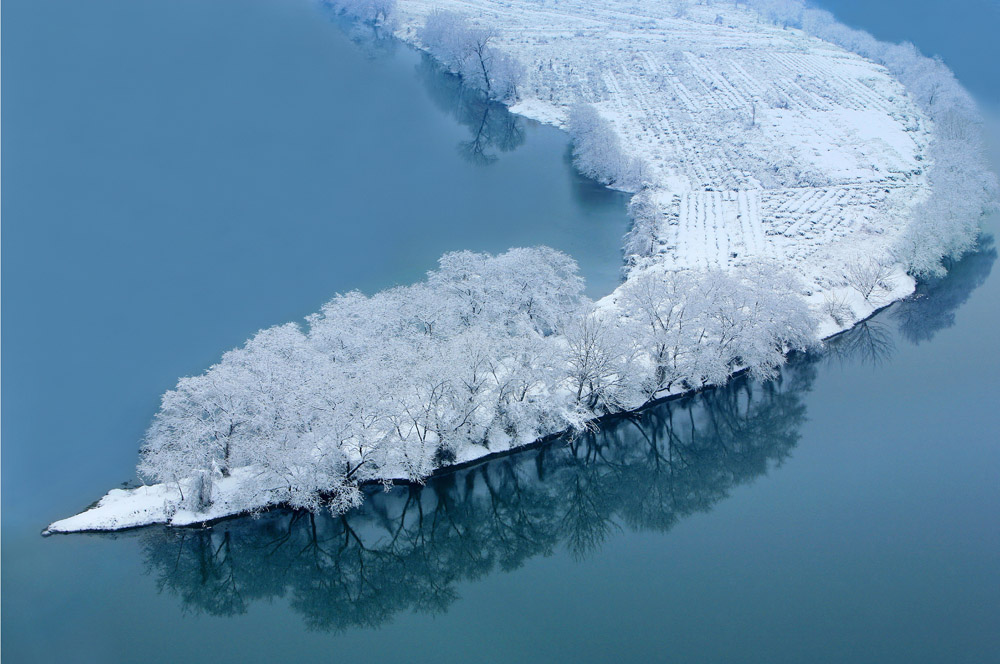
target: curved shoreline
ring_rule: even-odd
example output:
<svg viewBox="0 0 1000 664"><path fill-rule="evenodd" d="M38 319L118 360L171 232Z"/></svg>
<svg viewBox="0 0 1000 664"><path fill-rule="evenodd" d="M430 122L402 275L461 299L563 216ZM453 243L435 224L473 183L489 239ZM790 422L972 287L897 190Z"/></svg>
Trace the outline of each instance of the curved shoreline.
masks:
<svg viewBox="0 0 1000 664"><path fill-rule="evenodd" d="M673 217L683 216L684 212L671 212L667 207L674 206L681 210L685 209L685 195L695 202L686 205L697 207L703 199L725 211L728 204L730 208L746 211L753 209L753 203L747 203L742 198L727 199L724 191L722 196L718 196L713 186L709 186L699 193L690 188L686 192L679 195L671 192L668 186L654 187L653 190L660 210L666 221L661 220L656 239L664 249L650 256L634 261L628 278L642 271L652 269L680 269L698 267L707 254L696 249L693 255L686 256L693 264L684 264L685 257L677 242L671 247L671 237L675 240L679 231L671 226L683 226L683 222L672 223ZM93 510L87 510L76 517L54 522L42 534L50 534L60 532L104 532L161 523L168 523L179 526L186 525L195 526L209 524L224 519L269 508L274 505L268 501L256 509L244 509L235 513L211 515L206 513L186 513L181 519L175 514L167 515L165 506L163 518L127 525L116 525L106 528L81 528L78 524L86 524L86 519L78 519ZM913 292L915 282L902 273L902 266L896 266L896 283L894 288L885 294L887 301L876 308L866 300L852 295L850 306L858 320L847 325L839 324L832 320L827 320L819 333L820 338L827 339L847 331L857 324L869 319L876 313ZM523 445L513 445L505 449L491 450L484 448L484 453L476 457L459 459L453 463L435 468L428 476L437 476L482 463L492 459L548 444L567 435L566 430L548 435ZM809 275L804 265L795 265L795 267L806 271L806 276L811 276L816 284L808 291L814 310L819 308L819 300L822 296L822 280L826 280L827 285L836 282L836 277L832 282L830 275L824 273L833 258L842 258L846 255L842 252L828 255L816 265L809 266L816 274ZM607 414L588 420L588 426L614 419L631 416L655 404L686 397L718 386L706 385L699 388L668 394L652 402L648 402L637 408ZM530 98L512 106L512 110L533 119L541 119L557 125L565 125L553 110L553 106L535 102ZM904 188L911 196L915 196L918 200L923 198L929 185L926 181L923 170L919 169L910 176L913 180L912 187ZM405 41L418 46L412 26L405 24L397 34ZM136 494L115 489L98 502L97 509L113 497L117 500ZM628 132L628 123L616 116L611 116L612 124L618 123L625 126L625 149L627 153L632 144ZM616 307L616 292L603 299L599 306ZM412 484L411 480L392 479L385 482ZM851 295L849 288L841 288L841 297L846 298ZM674 176L668 174L663 182L675 185ZM795 259L794 251L792 255L778 256L776 258L790 261ZM406 3L410 6L425 7L419 0ZM378 484L373 480L358 482L360 486ZM906 223L896 227L897 236L905 230ZM466 8L477 4L473 3L454 3ZM730 379L747 371L743 369L730 375ZM861 207L874 207L872 203L863 201ZM925 147L931 143L929 129L926 133L927 140ZM824 247L823 242L819 242L817 251L823 252ZM732 266L733 260L726 259L723 266ZM749 247L752 243L745 240L741 247ZM151 497L154 502L163 496L158 494ZM726 222L726 214L722 213L719 218ZM754 191L772 191L763 187ZM740 252L731 252L734 260ZM622 133L621 126L615 126L616 130ZM795 195L799 194L798 188L793 187ZM135 492L151 487L139 487ZM706 215L703 209L696 214ZM902 218L896 218L896 224L900 223ZM518 38L525 37L522 32ZM758 109L754 106L755 116ZM811 189L810 190L809 195L814 196ZM741 214L737 214L735 218L740 218ZM718 243L718 234L714 240ZM817 273L821 278L817 282ZM168 486L164 491L171 491ZM745 255L738 258L746 259ZM737 204L735 208L730 203ZM762 249L759 244L756 249ZM726 224L722 223L725 231ZM666 19L669 23L673 19ZM153 485L163 487L167 485Z"/></svg>
<svg viewBox="0 0 1000 664"><path fill-rule="evenodd" d="M61 529L56 525L75 517L54 522L40 532L41 536L81 534L105 534L140 529L160 525L177 528L205 528L227 520L249 517L272 510L296 509L285 503L273 503L256 510L245 510L198 520L177 524L168 519L114 528L95 528ZM506 449L489 452L475 458L438 467L427 476L428 480L482 465L489 462L553 444L562 439L569 439L574 435L574 431L564 430L541 437L531 442ZM726 384L720 385L713 384L666 395L644 404L634 409L606 414L587 422L599 428L601 424L634 417L645 411L669 402L695 397L706 392L727 388L732 380L747 375L748 369L740 369L732 374ZM877 308L867 317L824 338L824 342L845 334L901 301L897 300ZM394 478L388 482L391 486L422 486L425 482L417 482L404 478ZM83 515L97 507L110 493L85 507L77 516ZM362 488L377 487L387 483L368 480L358 484ZM789 358L802 351L791 351L785 356Z"/></svg>

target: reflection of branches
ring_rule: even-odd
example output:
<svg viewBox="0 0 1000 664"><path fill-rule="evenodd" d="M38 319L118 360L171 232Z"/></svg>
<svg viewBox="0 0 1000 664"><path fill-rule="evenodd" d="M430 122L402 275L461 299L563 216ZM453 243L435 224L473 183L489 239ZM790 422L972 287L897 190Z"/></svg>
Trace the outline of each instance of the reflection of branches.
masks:
<svg viewBox="0 0 1000 664"><path fill-rule="evenodd" d="M843 363L850 362L857 362L874 367L878 367L890 359L895 351L895 344L890 329L877 319L871 319L859 323L829 341L827 345L827 356L832 359L837 359Z"/></svg>
<svg viewBox="0 0 1000 664"><path fill-rule="evenodd" d="M459 154L468 161L477 165L487 165L499 158L494 154L489 154L487 150L489 146L489 135L487 131L491 107L484 104L482 109L480 122L473 126L473 139L459 143Z"/></svg>
<svg viewBox="0 0 1000 664"><path fill-rule="evenodd" d="M915 344L932 339L938 331L952 326L955 321L955 312L988 277L998 254L992 236L985 235L980 238L978 250L952 265L947 276L941 279L932 280L919 286L914 296L894 307L893 316L898 322L899 330L906 339Z"/></svg>
<svg viewBox="0 0 1000 664"><path fill-rule="evenodd" d="M459 143L459 153L467 160L478 165L487 165L497 160L499 156L489 151L493 146L502 152L511 151L524 142L524 134L520 120L498 104L484 101L480 104L470 104L467 110L479 112L479 122L469 123L474 138Z"/></svg>
<svg viewBox="0 0 1000 664"><path fill-rule="evenodd" d="M367 58L375 60L392 55L399 46L399 42L388 28L369 22L355 20L345 14L332 11L328 14L332 20L348 37L355 44L360 47Z"/></svg>
<svg viewBox="0 0 1000 664"><path fill-rule="evenodd" d="M454 117L459 123L470 130L471 138L458 144L459 153L470 162L479 165L490 165L499 158L497 152L510 152L525 142L524 121L511 113L501 104L489 100L483 92L463 85L461 78L445 71L431 57L424 55L416 69L424 82L431 97L437 106Z"/></svg>
<svg viewBox="0 0 1000 664"><path fill-rule="evenodd" d="M813 379L813 366L799 361L778 381L762 386L741 378L727 388L650 408L638 416L609 423L602 432L584 434L571 445L557 443L438 477L423 487L397 487L387 493L371 490L361 508L341 517L275 510L254 519L233 519L206 530L149 530L142 533L148 569L157 576L159 587L179 596L188 609L216 615L242 614L256 600L285 596L311 629L334 630L381 625L402 609L442 612L456 599L455 583L514 568L563 544L576 557L587 555L621 527L665 531L687 514L707 510L737 485L752 480L785 458L795 444L804 414L801 397Z"/></svg>
<svg viewBox="0 0 1000 664"><path fill-rule="evenodd" d="M504 105L490 100L483 91L465 86L460 77L447 72L432 58L424 53L416 69L435 104L470 130L471 139L458 143L458 151L461 156L472 163L479 165L487 165L496 161L500 156L496 153L511 152L525 142L524 120L510 113ZM393 54L398 46L398 42L389 30L368 22L355 21L345 15L331 12L332 19L372 60Z"/></svg>
<svg viewBox="0 0 1000 664"><path fill-rule="evenodd" d="M921 283L912 297L895 304L887 310L831 339L827 344L827 357L845 362L858 362L877 367L889 359L895 351L895 343L892 331L887 324L894 319L903 338L915 344L929 340L939 331L953 325L956 311L987 278L997 257L992 236L982 236L980 240L980 249L954 264L946 277Z"/></svg>

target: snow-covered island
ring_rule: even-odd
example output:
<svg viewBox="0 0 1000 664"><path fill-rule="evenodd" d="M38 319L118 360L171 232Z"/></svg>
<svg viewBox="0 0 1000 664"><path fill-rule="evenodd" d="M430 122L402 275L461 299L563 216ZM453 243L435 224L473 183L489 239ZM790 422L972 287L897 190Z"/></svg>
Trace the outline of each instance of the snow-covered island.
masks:
<svg viewBox="0 0 1000 664"><path fill-rule="evenodd" d="M445 255L425 282L374 294L339 294L302 327L294 323L261 331L201 375L182 379L164 398L142 446L139 472L151 485L110 492L91 509L50 525L47 532L110 530L160 523L188 525L280 505L344 512L362 501L362 483L421 482L437 469L514 449L553 434L593 427L600 417L641 407L658 399L724 383L738 370L770 378L789 350L808 348L913 291L916 278L943 273L947 264L975 247L980 217L996 200L996 180L985 165L975 104L944 65L909 46L884 44L794 0L754 0L748 3L634 0L336 0L334 7L429 52L465 82L518 113L569 130L578 169L608 185L633 193L623 285L598 303L587 300L573 260L549 248L515 249L498 256L460 252Z"/></svg>

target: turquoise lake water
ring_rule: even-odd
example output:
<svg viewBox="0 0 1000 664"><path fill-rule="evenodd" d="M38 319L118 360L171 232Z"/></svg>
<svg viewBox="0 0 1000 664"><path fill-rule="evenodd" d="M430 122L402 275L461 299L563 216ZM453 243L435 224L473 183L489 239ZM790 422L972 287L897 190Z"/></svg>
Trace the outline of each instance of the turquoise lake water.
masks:
<svg viewBox="0 0 1000 664"><path fill-rule="evenodd" d="M419 279L442 251L548 244L576 257L594 295L610 291L618 278L625 199L573 174L564 135L480 104L411 50L349 33L308 2L262 0L15 2L4 5L2 535L2 655L10 662L342 661L364 657L420 662L680 661L693 662L1000 662L1000 355L1000 291L992 243L959 264L949 276L834 343L824 357L796 358L772 385L744 381L619 422L570 445L559 443L433 480L422 490L371 494L364 508L341 519L277 512L200 531L152 528L115 535L40 537L38 531L132 477L139 439L163 392L181 375L197 372L259 328L301 318L338 290L374 290ZM982 34L982 14L955 12L908 36L929 52L940 53L990 109L1000 107L997 79L970 51L996 53L996 45L941 35ZM852 23L890 39L901 29L883 9L830 1ZM1000 120L988 116L995 157L1000 155Z"/></svg>

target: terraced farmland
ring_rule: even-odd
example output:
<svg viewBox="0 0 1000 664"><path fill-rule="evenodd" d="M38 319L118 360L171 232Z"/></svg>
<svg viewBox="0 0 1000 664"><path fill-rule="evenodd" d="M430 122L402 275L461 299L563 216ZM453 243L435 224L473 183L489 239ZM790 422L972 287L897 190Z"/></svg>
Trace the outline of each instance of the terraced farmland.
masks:
<svg viewBox="0 0 1000 664"><path fill-rule="evenodd" d="M580 102L592 103L613 125L627 154L643 158L647 185L655 190L662 215L658 252L650 260L672 267L727 266L763 257L796 269L808 293L844 284L844 265L854 256L888 248L905 227L909 207L927 195L926 167L931 123L884 68L848 51L795 30L772 26L744 7L726 3L697 4L611 0L597 6L584 0L400 0L398 35L417 42L417 30L434 9L454 11L501 31L498 47L518 57L528 71L516 112L564 127L569 107Z"/></svg>

